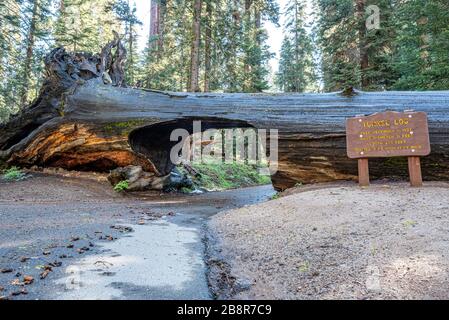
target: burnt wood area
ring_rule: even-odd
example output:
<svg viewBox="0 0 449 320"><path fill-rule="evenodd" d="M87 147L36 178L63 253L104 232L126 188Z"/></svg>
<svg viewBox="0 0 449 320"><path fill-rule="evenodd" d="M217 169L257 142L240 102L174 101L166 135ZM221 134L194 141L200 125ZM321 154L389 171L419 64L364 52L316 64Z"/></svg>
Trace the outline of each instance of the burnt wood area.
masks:
<svg viewBox="0 0 449 320"><path fill-rule="evenodd" d="M0 157L10 165L60 167L68 169L105 171L129 165L137 165L159 176L167 175L173 167L168 158L172 144L168 139L173 128L191 128L193 120L202 120L203 129L214 128L248 127L279 130L279 159L278 170L271 178L276 189L282 190L300 183L311 183L338 180L355 180L357 176L357 160L349 159L346 153L345 122L347 118L388 110L400 111L412 109L426 112L428 116L432 154L422 159L423 180L449 180L449 92L363 92L348 90L342 93L312 94L175 93L146 90L126 87L124 81L124 66L126 51L117 36L99 54L69 53L62 48L53 49L46 58L46 77L39 96L33 103L0 127ZM370 159L370 174L372 178L391 177L407 177L407 158L402 158Z"/></svg>

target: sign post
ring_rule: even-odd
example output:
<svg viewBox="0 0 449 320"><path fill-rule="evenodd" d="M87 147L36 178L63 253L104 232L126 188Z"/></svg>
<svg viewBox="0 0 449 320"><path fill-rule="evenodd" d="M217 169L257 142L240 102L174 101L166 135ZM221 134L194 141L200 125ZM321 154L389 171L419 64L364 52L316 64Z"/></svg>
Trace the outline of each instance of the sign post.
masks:
<svg viewBox="0 0 449 320"><path fill-rule="evenodd" d="M404 156L408 157L408 166L411 186L416 187L422 186L422 177L420 161L420 157L429 155L431 150L429 136L427 116L424 112L418 112L410 111L398 112L389 111L366 116L360 116L348 119L346 123L347 145L347 153L349 158L358 159L358 166L359 182L360 186L367 186L370 184L369 173L369 158L382 157L397 157Z"/></svg>
<svg viewBox="0 0 449 320"><path fill-rule="evenodd" d="M368 158L360 158L362 159L358 159L358 171L359 181L359 185L364 187L370 185L369 170L369 162Z"/></svg>
<svg viewBox="0 0 449 320"><path fill-rule="evenodd" d="M410 180L411 186L416 187L420 187L423 185L422 180L422 174L421 169L420 158L418 157L408 157L408 164Z"/></svg>

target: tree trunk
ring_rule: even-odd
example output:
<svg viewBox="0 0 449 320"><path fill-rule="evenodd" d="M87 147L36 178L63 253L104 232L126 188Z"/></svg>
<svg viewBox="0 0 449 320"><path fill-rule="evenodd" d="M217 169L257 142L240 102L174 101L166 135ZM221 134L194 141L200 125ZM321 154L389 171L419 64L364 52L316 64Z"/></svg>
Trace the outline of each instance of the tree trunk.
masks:
<svg viewBox="0 0 449 320"><path fill-rule="evenodd" d="M370 81L366 74L369 67L369 60L367 48L366 37L366 22L364 18L365 14L366 0L356 0L356 15L358 19L359 29L359 51L360 59L359 63L360 67L361 83L361 89L363 90L369 88Z"/></svg>
<svg viewBox="0 0 449 320"><path fill-rule="evenodd" d="M204 92L210 92L210 84L211 62L211 50L212 28L212 22L213 12L211 0L207 0L206 8L207 20L206 24L205 41L205 59L204 82Z"/></svg>
<svg viewBox="0 0 449 320"><path fill-rule="evenodd" d="M151 48L153 52L154 51L158 50L158 44L160 33L160 0L151 0L150 23L150 35L149 33L150 41L150 50Z"/></svg>
<svg viewBox="0 0 449 320"><path fill-rule="evenodd" d="M239 10L239 0L233 0L232 19L232 27L230 39L229 51L226 68L228 73L229 80L229 87L228 91L233 92L238 91L238 78L237 65L238 61L237 54L237 48L240 44L238 43L240 38L239 34L241 22L241 18Z"/></svg>
<svg viewBox="0 0 449 320"><path fill-rule="evenodd" d="M250 33L251 17L251 10L252 0L245 0L245 8L244 17L246 26L249 30L246 30L246 36L248 37L252 34ZM244 65L244 69L245 77L249 77L250 79L249 81L247 79L245 86L244 91L248 91L252 86L249 82L251 82L251 78L250 74L251 68L249 63L250 57L250 55L247 51L246 56L246 60Z"/></svg>
<svg viewBox="0 0 449 320"><path fill-rule="evenodd" d="M149 32L150 49L157 54L158 59L162 53L164 40L163 38L166 8L167 4L167 0L151 0L150 23L150 34Z"/></svg>
<svg viewBox="0 0 449 320"><path fill-rule="evenodd" d="M0 32L2 35L5 31L4 30L4 23L3 19L0 19ZM0 63L0 77L4 78L4 67L2 63ZM6 56L5 50L1 50L0 53L0 61L3 61L5 54ZM0 6L0 15L1 15L5 14L2 12L4 8L5 7ZM2 43L0 43L1 46L5 45ZM2 41L5 41L3 38Z"/></svg>
<svg viewBox="0 0 449 320"><path fill-rule="evenodd" d="M27 38L27 45L26 56L24 64L24 70L22 82L23 82L22 86L21 99L20 104L23 108L27 102L29 86L29 82L32 63L33 53L35 41L36 24L37 22L38 14L39 0L32 0L33 6L32 16Z"/></svg>
<svg viewBox="0 0 449 320"><path fill-rule="evenodd" d="M133 42L134 38L133 32L134 26L132 22L130 22L129 25L129 33L128 37L129 47L129 69L128 67L129 76L128 78L131 86L134 85L134 40Z"/></svg>
<svg viewBox="0 0 449 320"><path fill-rule="evenodd" d="M242 128L279 129L278 168L272 179L275 188L280 190L293 186L297 183L310 183L340 180L355 180L357 173L357 160L351 160L346 155L345 120L355 115L375 113L386 109L400 111L412 108L428 113L432 151L431 155L422 159L423 177L427 180L449 180L449 92L345 92L350 94L219 94L169 93L120 87L124 69L116 67L123 61L123 48L116 34L116 39L108 44L98 56L68 53L63 49L55 49L46 58L46 80L38 98L8 123L0 126L0 157L12 165L62 167L68 169L105 171L130 165L138 165L158 176L166 176L175 166L170 160L170 153L176 142L170 141L170 135L174 129L183 128L192 133L193 120L202 120L202 130L210 129ZM400 158L370 159L370 172L372 178L407 176L407 159Z"/></svg>
<svg viewBox="0 0 449 320"><path fill-rule="evenodd" d="M194 13L193 18L192 32L193 32L191 48L190 78L189 91L194 92L200 92L199 83L199 55L200 51L201 29L201 18L202 0L194 0L194 5L193 9Z"/></svg>
<svg viewBox="0 0 449 320"><path fill-rule="evenodd" d="M297 69L299 65L299 34L298 30L299 24L298 17L299 13L298 6L298 2L299 1L295 0L295 69L298 71ZM295 91L300 93L299 74L295 74Z"/></svg>

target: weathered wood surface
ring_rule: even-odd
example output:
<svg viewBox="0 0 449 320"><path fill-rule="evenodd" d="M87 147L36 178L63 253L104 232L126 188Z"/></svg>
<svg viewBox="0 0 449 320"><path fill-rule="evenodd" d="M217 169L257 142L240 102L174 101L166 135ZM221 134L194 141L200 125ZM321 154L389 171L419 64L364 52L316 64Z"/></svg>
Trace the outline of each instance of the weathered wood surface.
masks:
<svg viewBox="0 0 449 320"><path fill-rule="evenodd" d="M428 113L432 154L421 160L424 180L449 180L449 92L384 92L374 93L356 92L350 96L337 93L321 94L223 94L207 93L201 94L160 92L120 87L120 83L110 83L109 78L122 79L119 73L110 78L111 71L116 70L112 61L101 57L112 57L112 52L107 50L99 57L89 58L87 63L96 67L80 69L82 58L74 62L72 56L60 50L51 52L47 59L47 79L40 96L29 108L6 124L0 127L0 148L2 157L10 163L25 165L56 166L71 169L107 170L132 164L137 164L160 175L166 175L171 167L167 156L173 143L168 142L171 129L178 127L189 127L194 119L203 120L203 129L252 126L258 129L279 129L279 170L271 179L276 189L285 189L299 182L308 183L357 178L357 161L348 159L346 154L345 121L348 117L388 110L401 111L411 109ZM372 178L391 176L407 177L407 158L370 159L370 173ZM129 142L127 137L135 128L143 128L133 132ZM113 42L112 49L119 44Z"/></svg>

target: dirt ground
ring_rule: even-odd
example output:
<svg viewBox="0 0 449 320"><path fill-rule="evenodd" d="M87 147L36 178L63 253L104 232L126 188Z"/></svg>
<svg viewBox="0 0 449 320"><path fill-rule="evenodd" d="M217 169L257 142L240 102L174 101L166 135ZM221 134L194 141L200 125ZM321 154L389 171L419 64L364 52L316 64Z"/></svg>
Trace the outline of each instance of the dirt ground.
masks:
<svg viewBox="0 0 449 320"><path fill-rule="evenodd" d="M220 283L215 283L215 295L219 298L250 299L449 299L449 183L428 183L422 188L411 188L405 183L380 183L363 189L350 182L349 184L305 187L290 191L288 196L260 204L220 213L209 221L210 235L214 242L209 259L226 271L218 271Z"/></svg>

